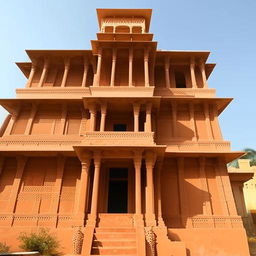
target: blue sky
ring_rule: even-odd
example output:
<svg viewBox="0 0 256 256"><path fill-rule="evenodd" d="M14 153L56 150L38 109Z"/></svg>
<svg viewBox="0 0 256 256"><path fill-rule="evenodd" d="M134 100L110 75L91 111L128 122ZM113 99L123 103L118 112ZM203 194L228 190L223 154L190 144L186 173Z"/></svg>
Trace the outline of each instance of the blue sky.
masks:
<svg viewBox="0 0 256 256"><path fill-rule="evenodd" d="M24 49L90 49L90 40L96 38L95 34L98 29L95 8L153 8L153 13L150 31L155 34L154 38L158 43L158 48L168 50L211 50L209 62L218 63L209 80L209 87L217 89L217 97L233 97L234 101L230 105L220 116L220 123L225 139L232 141L232 150L240 150L246 147L256 148L256 109L255 105L256 79L256 36L255 32L256 22L256 0L194 0L165 0L151 1L137 0L121 1L97 0L91 1L83 0L13 0L11 1L1 1L0 10L0 25L1 29L0 46L0 79L1 87L0 98L10 98L15 97L15 88L22 88L25 84L25 78L16 66L15 62L28 61ZM1 108L0 113L0 122L5 118L6 112Z"/></svg>

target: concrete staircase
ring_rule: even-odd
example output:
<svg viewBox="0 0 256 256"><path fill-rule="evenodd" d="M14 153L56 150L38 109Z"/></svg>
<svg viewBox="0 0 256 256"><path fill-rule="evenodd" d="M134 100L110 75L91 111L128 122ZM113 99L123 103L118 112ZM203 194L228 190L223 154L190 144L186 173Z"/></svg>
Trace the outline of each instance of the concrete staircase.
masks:
<svg viewBox="0 0 256 256"><path fill-rule="evenodd" d="M123 227L97 227L94 233L92 247L91 251L91 255L114 256L119 256L123 255L130 256L137 256L136 237L136 232L135 228Z"/></svg>

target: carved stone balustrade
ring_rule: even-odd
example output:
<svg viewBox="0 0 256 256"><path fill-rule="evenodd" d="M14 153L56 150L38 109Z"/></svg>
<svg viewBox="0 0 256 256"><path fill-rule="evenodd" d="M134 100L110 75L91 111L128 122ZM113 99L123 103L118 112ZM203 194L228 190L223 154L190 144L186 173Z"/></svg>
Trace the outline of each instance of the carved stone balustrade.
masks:
<svg viewBox="0 0 256 256"><path fill-rule="evenodd" d="M97 132L87 132L84 134L84 138L82 142L83 145L94 145L125 146L150 146L155 145L154 138L154 132L123 132L111 131L99 132L95 131Z"/></svg>

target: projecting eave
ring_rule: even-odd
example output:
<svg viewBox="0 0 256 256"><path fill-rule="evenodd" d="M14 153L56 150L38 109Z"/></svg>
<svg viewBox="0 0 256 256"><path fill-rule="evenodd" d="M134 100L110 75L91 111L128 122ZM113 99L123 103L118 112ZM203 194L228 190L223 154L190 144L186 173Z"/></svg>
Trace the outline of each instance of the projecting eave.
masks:
<svg viewBox="0 0 256 256"><path fill-rule="evenodd" d="M130 46L131 46L134 48L143 48L146 46L147 46L151 49L149 50L155 51L155 50L157 46L157 42L155 41L118 41L100 40L91 40L92 52L94 54L98 54L98 49L101 48L111 48L115 47L126 48Z"/></svg>
<svg viewBox="0 0 256 256"><path fill-rule="evenodd" d="M51 99L44 98L40 99L0 99L0 105L4 108L11 114L16 114L18 113L21 106L31 106L31 104L55 104L60 104L64 103L71 104L81 104L82 106L82 99L65 99L53 98Z"/></svg>
<svg viewBox="0 0 256 256"><path fill-rule="evenodd" d="M174 60L178 59L179 60L190 60L191 58L200 59L206 62L210 54L210 51L202 51L178 50L169 50L171 51L165 50L160 50L158 49L156 53L156 56L162 57L169 56L171 61Z"/></svg>
<svg viewBox="0 0 256 256"><path fill-rule="evenodd" d="M211 104L216 103L218 112L218 115L220 115L230 103L233 99L234 98L202 98L188 97L170 96L164 96L161 101L163 102L167 102L172 101L172 102L176 101L178 104L179 102L186 103L195 103L193 104L202 103L209 103Z"/></svg>
<svg viewBox="0 0 256 256"><path fill-rule="evenodd" d="M90 50L26 50L26 52L29 57L32 61L39 58L43 58L48 57L48 58L61 57L67 57L84 56L91 57L92 55L92 51Z"/></svg>
<svg viewBox="0 0 256 256"><path fill-rule="evenodd" d="M229 152L192 152L194 151L188 152L178 152L168 151L168 148L165 153L165 156L168 157L204 157L213 158L217 158L221 157L224 158L226 163L228 163L244 155L244 152L237 151Z"/></svg>
<svg viewBox="0 0 256 256"><path fill-rule="evenodd" d="M22 72L27 79L29 76L30 71L31 69L32 63L30 62L16 62L15 64L17 65Z"/></svg>
<svg viewBox="0 0 256 256"><path fill-rule="evenodd" d="M151 17L152 13L152 9L97 9L97 12L99 27L101 30L102 21L104 18L111 17L141 17L145 18L146 24L146 32L150 31L149 30Z"/></svg>
<svg viewBox="0 0 256 256"><path fill-rule="evenodd" d="M243 183L248 181L248 180L252 179L254 175L254 171L248 171L234 172L230 172L228 169L228 173L231 181L239 182Z"/></svg>

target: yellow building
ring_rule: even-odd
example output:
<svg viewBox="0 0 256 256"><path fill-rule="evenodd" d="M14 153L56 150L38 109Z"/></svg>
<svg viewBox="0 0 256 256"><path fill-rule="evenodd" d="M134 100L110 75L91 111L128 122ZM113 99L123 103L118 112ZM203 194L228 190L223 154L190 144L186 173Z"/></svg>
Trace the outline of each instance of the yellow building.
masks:
<svg viewBox="0 0 256 256"><path fill-rule="evenodd" d="M239 166L238 168L233 167L229 167L228 170L231 182L233 192L237 209L239 215L241 215L246 229L248 234L256 234L256 166L250 166L250 159L241 159L237 161Z"/></svg>

